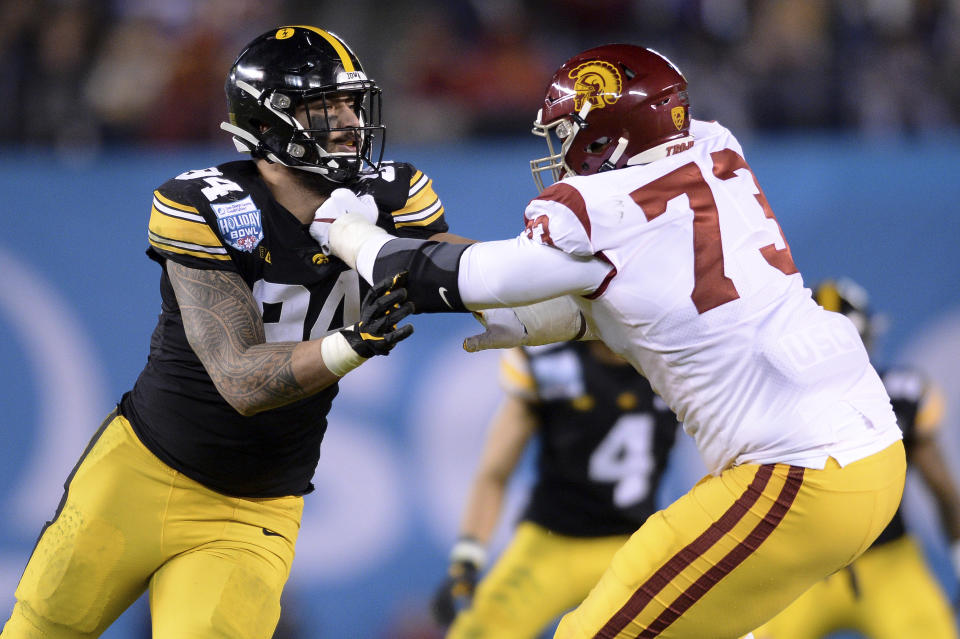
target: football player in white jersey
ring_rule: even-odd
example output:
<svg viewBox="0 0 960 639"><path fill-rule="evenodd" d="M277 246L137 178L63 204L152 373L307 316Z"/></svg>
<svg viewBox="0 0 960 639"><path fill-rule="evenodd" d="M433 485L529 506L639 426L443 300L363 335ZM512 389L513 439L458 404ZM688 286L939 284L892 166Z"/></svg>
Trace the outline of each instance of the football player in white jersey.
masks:
<svg viewBox="0 0 960 639"><path fill-rule="evenodd" d="M585 51L563 64L550 81L533 132L546 138L551 155L531 163L536 181L547 171L557 180L526 206L524 231L517 238L465 246L396 238L370 224L365 201L345 202L335 223L315 223L314 234L370 281L402 270L410 273L409 294L419 312L483 311L487 332L467 339L467 350L595 336L632 363L674 410L697 445L711 473L671 506L653 516L626 542L589 596L562 620L555 637L738 638L771 617L817 581L850 563L870 545L898 509L906 469L901 436L888 396L851 321L819 306L804 285L777 221L733 134L716 122L690 121L686 79L667 58L634 45L607 45Z"/></svg>

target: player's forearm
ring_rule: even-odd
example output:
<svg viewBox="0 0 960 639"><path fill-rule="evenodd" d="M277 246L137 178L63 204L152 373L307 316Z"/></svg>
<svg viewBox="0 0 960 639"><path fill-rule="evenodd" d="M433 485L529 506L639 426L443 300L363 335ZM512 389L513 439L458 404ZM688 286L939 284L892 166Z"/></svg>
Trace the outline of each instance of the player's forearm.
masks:
<svg viewBox="0 0 960 639"><path fill-rule="evenodd" d="M593 257L577 257L550 247L528 241L522 236L514 239L465 245L393 237L358 216L350 214L336 221L330 228L330 244L334 253L356 269L368 281L372 282L396 272L409 271L408 293L418 312L462 312L494 307L523 305L567 294L585 294L595 291L611 271L611 266Z"/></svg>
<svg viewBox="0 0 960 639"><path fill-rule="evenodd" d="M508 395L501 404L491 422L480 463L470 493L461 523L460 536L475 539L485 544L492 536L499 519L507 486L537 426L538 421L528 403L514 396Z"/></svg>
<svg viewBox="0 0 960 639"><path fill-rule="evenodd" d="M611 268L598 260L577 258L555 249L530 243L519 239L477 243L469 246L404 239L395 239L380 245L368 268L372 279L377 280L388 274L405 270L410 272L408 290L418 312L448 312L525 305L569 294L584 294L595 291ZM364 275L364 264L359 264L358 269Z"/></svg>
<svg viewBox="0 0 960 639"><path fill-rule="evenodd" d="M257 344L249 348L243 357L238 359L232 371L224 369L217 382L218 389L231 405L243 414L248 415L279 407L303 399L320 391L337 382L341 378L329 370L322 354L321 339L305 342Z"/></svg>
<svg viewBox="0 0 960 639"><path fill-rule="evenodd" d="M484 545L489 543L500 517L505 491L505 483L491 480L480 479L472 487L465 511L461 521L459 533L460 538L471 538Z"/></svg>
<svg viewBox="0 0 960 639"><path fill-rule="evenodd" d="M266 343L263 325L250 291L239 277L232 273L191 269L169 262L167 270L177 297L187 339L222 397L241 414L250 415L302 399L334 383L337 379L324 364L321 352L321 341Z"/></svg>
<svg viewBox="0 0 960 639"><path fill-rule="evenodd" d="M320 341L261 344L252 346L232 357L218 358L216 365L206 367L218 390L227 402L243 415L250 415L291 403L309 396L336 382L338 378L327 369L320 354Z"/></svg>

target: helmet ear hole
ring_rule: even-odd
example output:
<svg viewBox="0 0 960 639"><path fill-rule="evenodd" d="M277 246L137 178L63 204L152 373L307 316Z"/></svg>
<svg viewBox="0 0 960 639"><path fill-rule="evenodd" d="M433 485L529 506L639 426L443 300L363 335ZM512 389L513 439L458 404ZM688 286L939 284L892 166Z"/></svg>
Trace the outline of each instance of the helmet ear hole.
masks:
<svg viewBox="0 0 960 639"><path fill-rule="evenodd" d="M595 139L587 145L586 144L585 150L587 153L594 154L600 153L608 147L611 141L611 138L604 136Z"/></svg>

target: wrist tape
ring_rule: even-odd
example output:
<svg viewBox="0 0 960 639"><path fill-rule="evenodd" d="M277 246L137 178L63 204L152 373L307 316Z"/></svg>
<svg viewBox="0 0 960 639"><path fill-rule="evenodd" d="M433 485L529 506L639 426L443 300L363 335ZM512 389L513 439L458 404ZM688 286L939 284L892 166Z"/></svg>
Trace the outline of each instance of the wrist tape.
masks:
<svg viewBox="0 0 960 639"><path fill-rule="evenodd" d="M483 545L471 538L462 538L456 542L451 550L449 558L450 563L463 562L469 562L476 566L478 570L482 570L486 562L486 551Z"/></svg>
<svg viewBox="0 0 960 639"><path fill-rule="evenodd" d="M368 359L361 356L351 347L342 333L338 331L324 337L321 342L321 353L324 364L330 372L337 376L341 377L361 364Z"/></svg>

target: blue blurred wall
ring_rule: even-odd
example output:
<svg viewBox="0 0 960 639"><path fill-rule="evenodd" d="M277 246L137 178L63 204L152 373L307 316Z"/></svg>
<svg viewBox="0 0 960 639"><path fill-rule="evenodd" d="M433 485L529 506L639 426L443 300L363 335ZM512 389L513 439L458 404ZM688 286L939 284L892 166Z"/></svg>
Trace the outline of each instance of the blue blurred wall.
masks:
<svg viewBox="0 0 960 639"><path fill-rule="evenodd" d="M88 437L142 368L158 307L158 267L143 256L152 188L186 169L203 168L235 157L215 149L171 153L113 150L95 158L0 151L0 398L0 618L6 618L18 576L41 526L54 511L63 482ZM395 626L422 618L424 602L441 574L486 422L498 401L495 354L465 355L457 345L474 327L468 317L418 317L415 336L384 361L361 367L344 382L307 509L291 586L291 606L314 637L391 637ZM869 289L875 307L890 317L889 328L879 345L877 360L926 362L948 392L949 417L944 435L945 449L955 462L960 455L957 363L960 359L960 192L958 139L872 142L828 137L743 140L746 157L769 198L808 285L825 276L849 275ZM412 161L434 178L454 232L480 239L509 237L520 231L523 206L535 195L527 161L544 153L537 143L487 143L442 147L390 149L389 157ZM919 506L912 519L947 590L957 590L929 504ZM679 449L663 499L683 491L701 470L687 441ZM107 637L134 637L142 611L127 615ZM512 513L522 501L522 476L511 494ZM494 545L501 545L510 532L506 521Z"/></svg>

